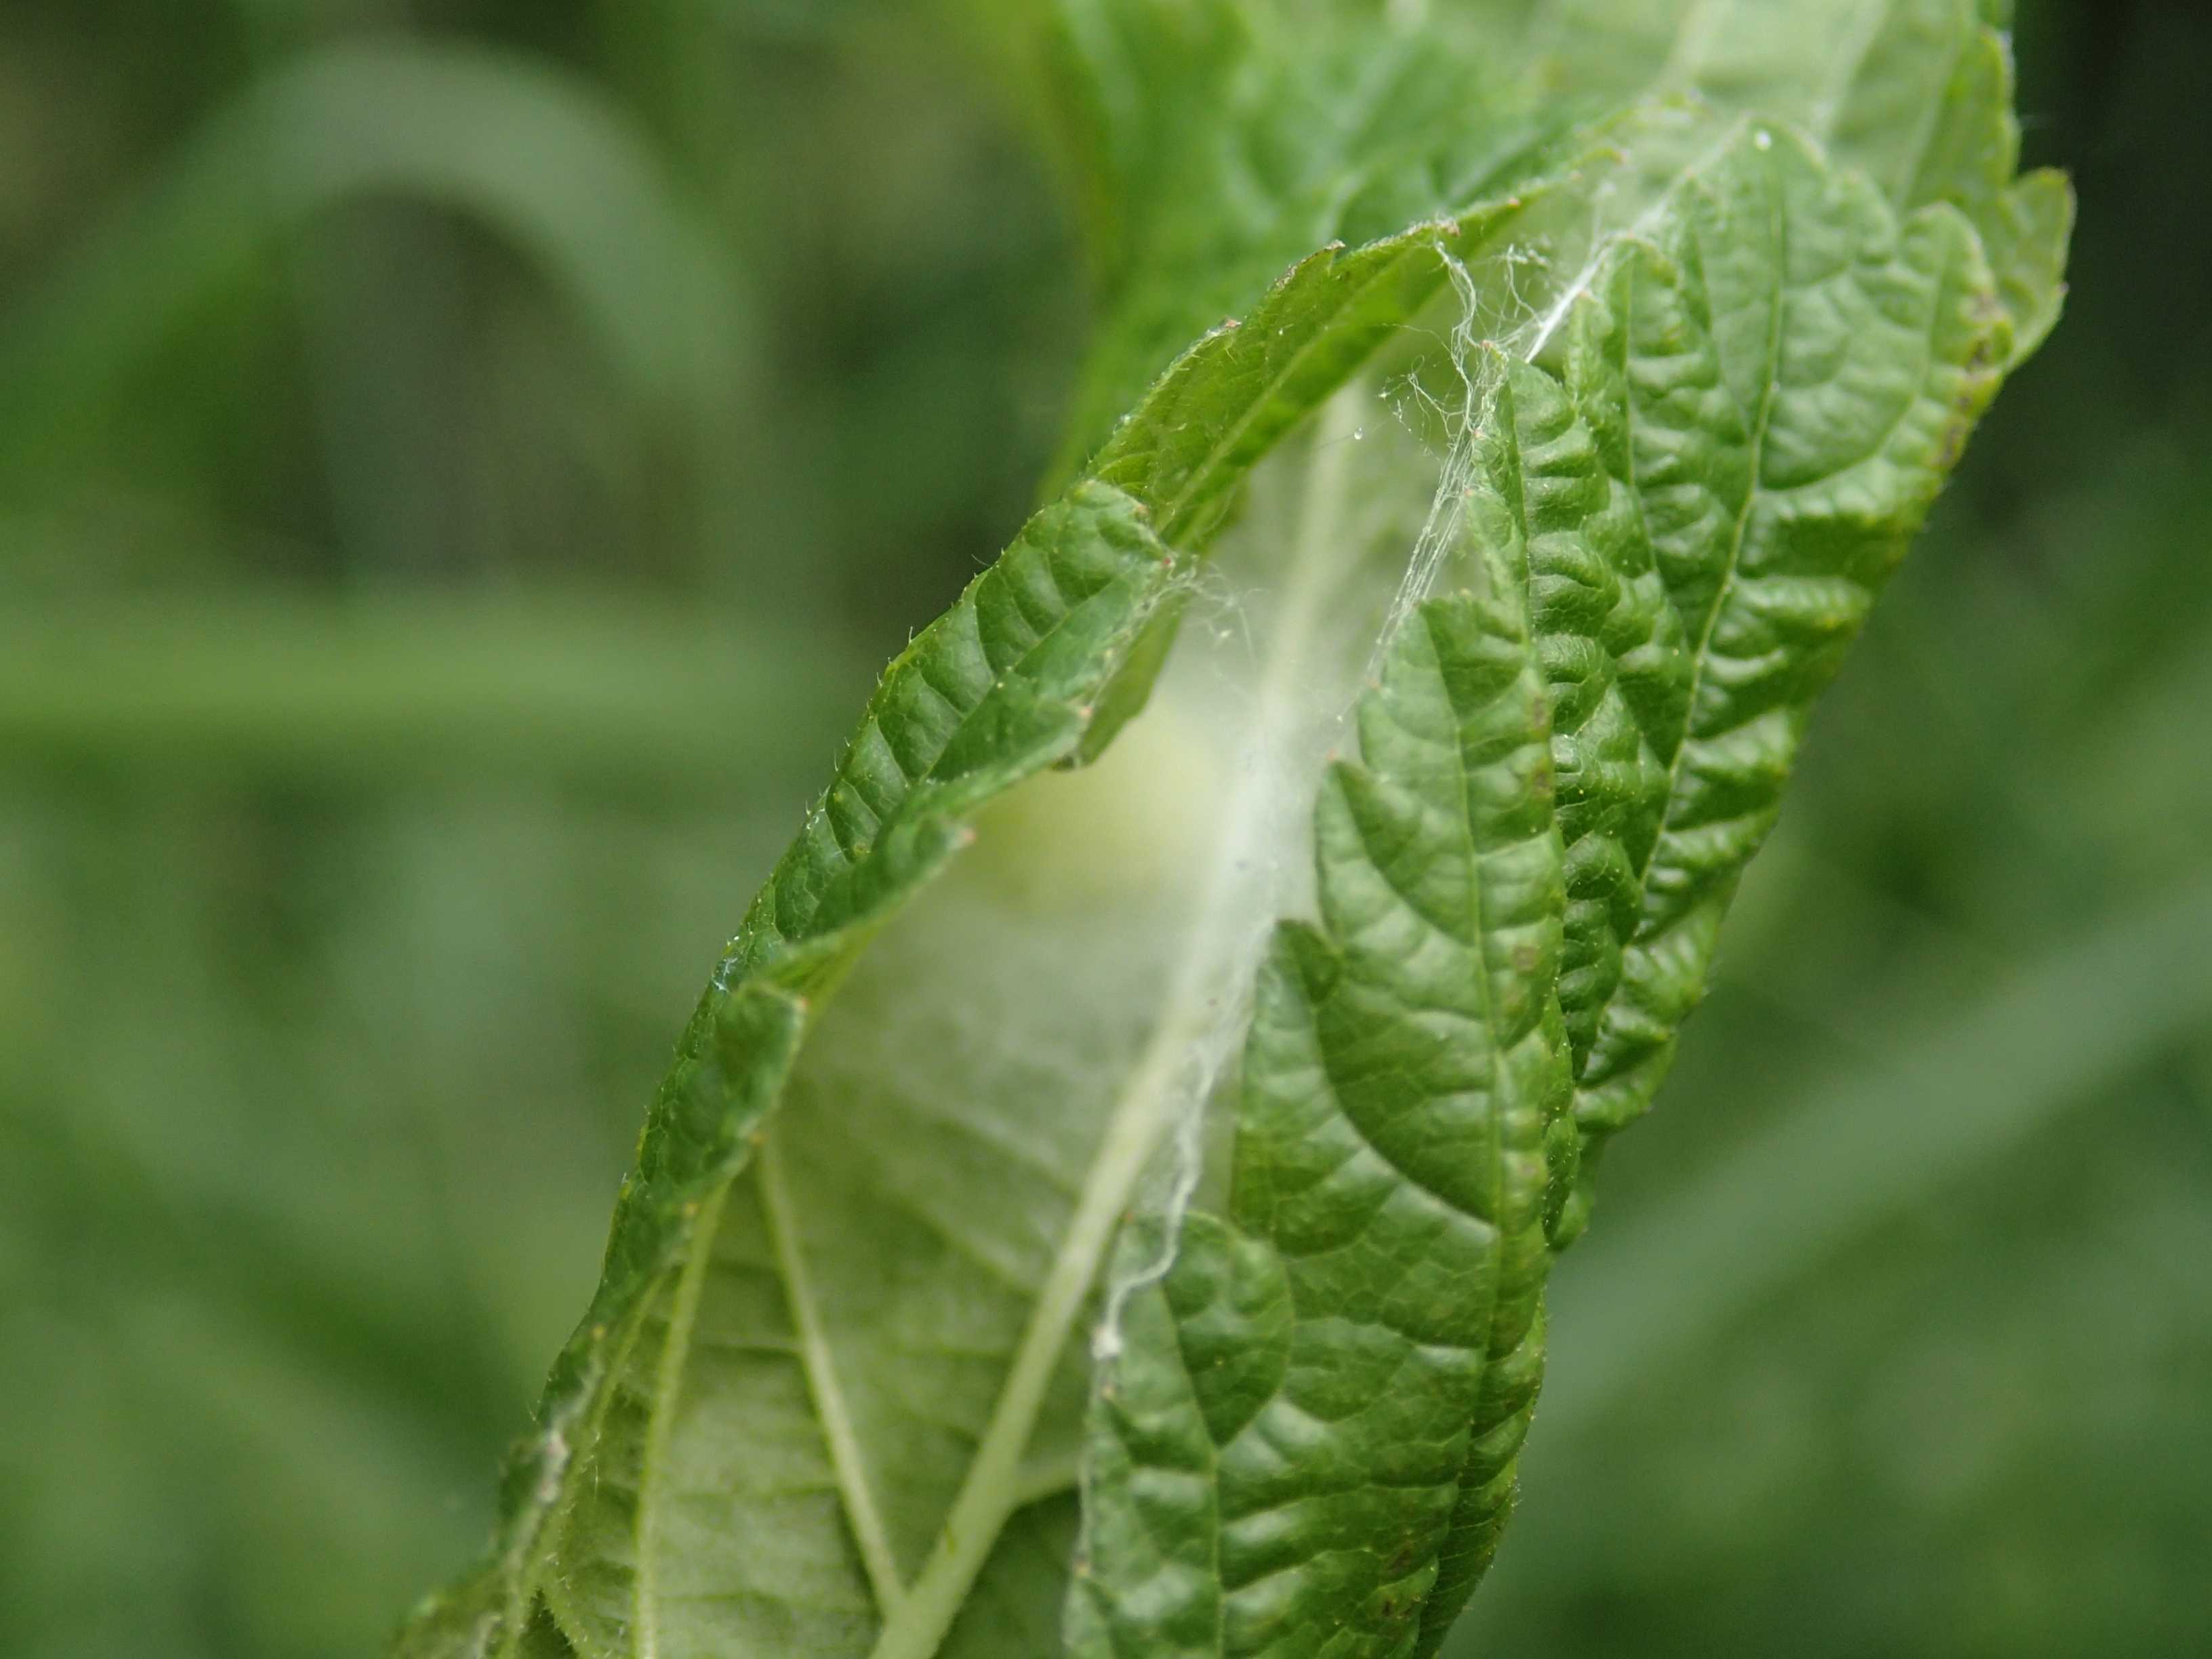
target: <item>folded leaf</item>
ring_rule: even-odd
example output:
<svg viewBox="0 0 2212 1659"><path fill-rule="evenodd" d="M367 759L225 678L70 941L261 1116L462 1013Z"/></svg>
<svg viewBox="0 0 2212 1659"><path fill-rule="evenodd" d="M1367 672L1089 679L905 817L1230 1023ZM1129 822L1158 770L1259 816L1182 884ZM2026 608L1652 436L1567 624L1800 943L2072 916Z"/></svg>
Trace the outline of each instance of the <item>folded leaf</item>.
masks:
<svg viewBox="0 0 2212 1659"><path fill-rule="evenodd" d="M1069 1642L1080 1655L1431 1655L1497 1549L1542 1370L1544 1276L1589 1218L1590 1171L1608 1138L1647 1109L1706 978L1722 913L1774 816L1810 709L2002 376L2055 315L2070 198L2051 180L2018 182L2004 47L1971 0L1540 2L1525 26L1556 91L1683 91L1571 131L1476 46L1516 4L1470 9L1446 31L1334 15L1315 37L1348 47L1323 64L1291 6L1066 0L1097 101L1109 305L1072 441L1089 469L890 670L818 807L746 916L680 1046L617 1208L603 1282L510 1468L493 1559L410 1626L406 1655L1006 1659ZM1555 55L1571 19L1609 22L1573 63ZM1387 351L1397 420L1359 375ZM1359 759L1320 761L1349 709Z"/></svg>

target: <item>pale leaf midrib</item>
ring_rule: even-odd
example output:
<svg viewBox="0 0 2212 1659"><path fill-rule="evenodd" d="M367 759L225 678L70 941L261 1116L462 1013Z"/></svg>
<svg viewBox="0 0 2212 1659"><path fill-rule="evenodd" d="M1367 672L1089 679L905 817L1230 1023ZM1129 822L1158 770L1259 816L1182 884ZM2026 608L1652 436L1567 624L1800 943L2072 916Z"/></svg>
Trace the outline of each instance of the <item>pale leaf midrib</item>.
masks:
<svg viewBox="0 0 2212 1659"><path fill-rule="evenodd" d="M1648 902L1650 874L1670 830L1684 761L1696 742L1697 706L1709 663L1713 635L1734 592L1752 519L1764 492L1760 483L1764 450L1778 391L1787 307L1788 216L1784 203L1775 202L1777 276L1772 318L1769 325L1759 405L1748 422L1748 465L1744 501L1733 527L1723 574L1692 651L1683 729L1669 761L1666 787L1660 803L1660 825L1636 874L1635 888L1640 919L1632 943L1645 936L1640 914ZM1618 993L1607 1000L1607 1012L1618 1001Z"/></svg>
<svg viewBox="0 0 2212 1659"><path fill-rule="evenodd" d="M906 1593L889 1535L873 1494L854 1423L836 1371L836 1360L819 1311L785 1176L779 1139L771 1128L758 1146L756 1170L765 1223L799 1343L802 1366L835 1473L840 1497L881 1614L888 1620Z"/></svg>
<svg viewBox="0 0 2212 1659"><path fill-rule="evenodd" d="M1725 574L1693 650L1682 733L1670 762L1666 789L1661 803L1661 825L1638 873L1635 890L1640 908L1649 896L1650 872L1671 830L1681 767L1692 747L1727 732L1699 734L1697 730L1697 702L1711 661L1712 639L1736 586L1751 521L1760 502L1782 499L1842 475L1850 466L1834 467L1820 478L1780 489L1762 481L1762 460L1779 388L1788 300L1789 216L1785 208L1777 204L1778 267L1786 274L1777 282L1774 315L1765 353L1766 370L1755 419L1749 428L1749 471L1745 501L1732 534ZM1910 400L1894 424L1853 466L1881 453L1882 447L1910 415ZM1937 325L1941 301L1940 285L1927 325L1931 332ZM1648 937L1640 922L1630 943Z"/></svg>

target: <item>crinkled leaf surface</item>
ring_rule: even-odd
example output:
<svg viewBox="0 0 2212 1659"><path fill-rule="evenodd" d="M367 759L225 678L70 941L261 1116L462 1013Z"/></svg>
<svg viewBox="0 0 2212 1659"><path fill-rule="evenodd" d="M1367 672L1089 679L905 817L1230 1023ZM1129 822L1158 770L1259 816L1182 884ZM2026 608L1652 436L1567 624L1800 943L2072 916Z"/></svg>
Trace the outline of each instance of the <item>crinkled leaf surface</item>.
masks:
<svg viewBox="0 0 2212 1659"><path fill-rule="evenodd" d="M1899 219L1862 176L1827 168L1802 142L1759 130L1684 183L1653 240L1626 246L1574 309L1562 348L1563 378L1529 366L1504 368L1492 476L1528 545L1538 628L1554 678L1575 908L1563 1000L1576 1041L1578 1118L1591 1149L1646 1108L1671 1055L1674 1030L1701 994L1720 918L1741 871L1771 824L1808 710L1957 459L2011 354L2010 327L1977 237L1959 211L1940 204ZM1587 1187L1562 1225L1571 1237L1586 1215Z"/></svg>
<svg viewBox="0 0 2212 1659"><path fill-rule="evenodd" d="M1188 1216L1170 1269L1131 1297L1100 1383L1086 1545L1073 1605L1072 1645L1082 1656L1398 1652L1418 1633L1440 1572L1455 1581L1492 1547L1511 1448L1492 1437L1527 1402L1547 1246L1542 1219L1554 1161L1571 1157L1566 1048L1554 993L1565 901L1546 704L1516 572L1498 571L1486 592L1428 602L1394 641L1380 684L1359 705L1360 764L1331 769L1316 825L1319 927L1285 923L1262 969L1243 1060L1227 1216Z"/></svg>
<svg viewBox="0 0 2212 1659"><path fill-rule="evenodd" d="M1497 1548L1541 1368L1545 1271L1588 1219L1588 1172L1606 1138L1646 1109L1703 981L1735 880L1771 823L1808 711L2002 378L2055 316L2070 199L2053 179L2015 182L2004 42L1972 2L1542 0L1385 21L1347 8L1068 0L1059 15L1089 123L1105 310L1071 433L1083 475L891 668L824 796L731 945L650 1114L595 1297L509 1469L493 1556L410 1625L405 1655L868 1656L1098 1654L1428 1654ZM1389 355L1402 428L1362 372Z"/></svg>

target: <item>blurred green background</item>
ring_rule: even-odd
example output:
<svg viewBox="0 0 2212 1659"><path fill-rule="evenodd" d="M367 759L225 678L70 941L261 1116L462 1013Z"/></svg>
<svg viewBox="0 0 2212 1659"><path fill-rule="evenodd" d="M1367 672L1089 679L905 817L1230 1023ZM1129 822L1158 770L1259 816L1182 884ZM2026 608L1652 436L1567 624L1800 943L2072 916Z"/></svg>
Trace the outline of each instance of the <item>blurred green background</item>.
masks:
<svg viewBox="0 0 2212 1659"><path fill-rule="evenodd" d="M1075 229L1012 77L945 0L14 0L0 16L0 1651L27 1659L373 1653L408 1602L479 1545L496 1461L586 1294L642 1105L707 968L826 768L876 668L1006 539L1053 451L1087 315ZM2006 395L1828 705L1656 1120L1613 1154L1597 1229L1556 1281L1554 1365L1517 1528L1458 1651L1551 1656L2205 1655L2212 1644L2212 14L2191 0L2021 0L2019 33L2029 158L2072 167L2084 203L2069 320Z"/></svg>

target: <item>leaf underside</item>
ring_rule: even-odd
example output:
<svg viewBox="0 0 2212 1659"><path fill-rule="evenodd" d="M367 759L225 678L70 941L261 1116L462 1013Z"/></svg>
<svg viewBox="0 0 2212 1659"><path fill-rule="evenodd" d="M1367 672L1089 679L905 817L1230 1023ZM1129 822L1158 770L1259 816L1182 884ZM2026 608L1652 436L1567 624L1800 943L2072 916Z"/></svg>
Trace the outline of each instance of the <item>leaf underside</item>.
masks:
<svg viewBox="0 0 2212 1659"><path fill-rule="evenodd" d="M1546 1272L1589 1222L1591 1173L1607 1139L1650 1108L1742 870L1771 825L1810 711L2000 383L2056 320L2072 198L2053 174L2018 179L2007 46L1972 0L1560 0L1471 9L1429 36L1332 20L1326 71L1282 9L1061 0L1070 54L1093 65L1089 192L1121 248L1073 430L1083 476L891 667L808 824L748 914L679 1046L618 1205L601 1285L507 1470L493 1555L409 1625L403 1656L965 1656L1431 1655L1496 1551L1541 1375ZM1418 445L1367 443L1355 375L1431 323L1452 278L1498 341L1460 354L1468 404ZM1432 489L1442 597L1386 605ZM1229 579L1268 592L1237 629L1193 573L1195 556L1231 531ZM1292 465L1261 461L1325 402L1333 412ZM1332 716L1348 706L1358 757L1320 767ZM1207 326L1285 265L1237 325Z"/></svg>

